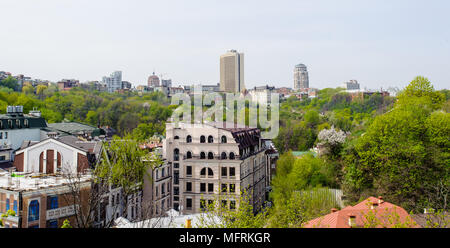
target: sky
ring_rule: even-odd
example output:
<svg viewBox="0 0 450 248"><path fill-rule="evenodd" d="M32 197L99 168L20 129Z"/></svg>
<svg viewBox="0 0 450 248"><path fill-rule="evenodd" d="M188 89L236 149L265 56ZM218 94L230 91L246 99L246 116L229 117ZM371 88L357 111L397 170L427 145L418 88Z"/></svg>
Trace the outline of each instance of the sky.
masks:
<svg viewBox="0 0 450 248"><path fill-rule="evenodd" d="M258 85L267 85L279 87L293 87L293 69L296 64L303 63L308 67L310 86L316 88L337 87L346 81L356 78L363 88L375 89L391 87L403 88L418 75L427 77L437 89L450 88L450 1L392 0L388 1L348 0L278 0L274 1L258 0L166 0L162 1L126 0L0 0L0 70L53 81L65 78L75 78L82 82L101 79L116 70L122 70L123 79L136 86L146 84L148 76L154 71L165 79L170 78L175 86L195 83L214 84L219 82L219 56L231 48L245 54L244 68L246 88L250 88Z"/></svg>

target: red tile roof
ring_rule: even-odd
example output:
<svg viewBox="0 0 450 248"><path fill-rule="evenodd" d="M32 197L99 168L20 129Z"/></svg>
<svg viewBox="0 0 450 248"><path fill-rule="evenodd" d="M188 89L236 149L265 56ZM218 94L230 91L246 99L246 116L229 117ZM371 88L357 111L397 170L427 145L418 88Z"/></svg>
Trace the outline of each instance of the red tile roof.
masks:
<svg viewBox="0 0 450 248"><path fill-rule="evenodd" d="M303 227L310 228L350 228L349 220L350 216L355 216L355 225L352 227L369 227L371 223L376 223L373 227L381 228L382 227L393 227L397 225L401 225L408 224L409 227L420 227L404 209L391 203L378 199L380 198L371 197L353 206L348 206L339 211L333 212L329 214L312 220L304 224ZM372 221L373 217L376 217L376 221Z"/></svg>

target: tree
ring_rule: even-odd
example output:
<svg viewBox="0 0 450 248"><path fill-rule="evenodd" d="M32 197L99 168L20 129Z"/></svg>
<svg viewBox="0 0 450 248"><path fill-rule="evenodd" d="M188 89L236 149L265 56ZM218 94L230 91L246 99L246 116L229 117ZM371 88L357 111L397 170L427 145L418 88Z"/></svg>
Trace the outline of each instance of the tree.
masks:
<svg viewBox="0 0 450 248"><path fill-rule="evenodd" d="M327 153L328 153L333 157L334 157L338 156L341 150L342 146L346 139L346 133L341 130L337 131L334 127L329 128L331 129L324 129L320 131L318 135L318 139L321 145L324 145L327 149Z"/></svg>
<svg viewBox="0 0 450 248"><path fill-rule="evenodd" d="M440 95L433 91L429 83L426 79L419 77L412 81L399 97L398 101L390 112L376 117L365 133L357 139L353 147L349 149L345 158L345 192L354 201L372 194L382 195L391 202L400 205L406 209L418 212L427 207L442 206L446 196L436 197L428 200L429 192L435 192L435 187L440 181L444 182L445 187L449 187L450 177L450 153L448 152L450 132L450 114L438 110L444 100Z"/></svg>
<svg viewBox="0 0 450 248"><path fill-rule="evenodd" d="M22 88L22 92L29 95L32 94L34 94L34 90L35 90L33 86L28 84L26 86L25 84Z"/></svg>
<svg viewBox="0 0 450 248"><path fill-rule="evenodd" d="M42 100L44 99L45 90L46 91L48 87L45 85L38 85L36 88L36 93L41 101Z"/></svg>
<svg viewBox="0 0 450 248"><path fill-rule="evenodd" d="M9 76L7 78L0 81L0 86L6 87L11 89L16 90L18 87L19 86L17 82L17 79L13 78L15 77Z"/></svg>

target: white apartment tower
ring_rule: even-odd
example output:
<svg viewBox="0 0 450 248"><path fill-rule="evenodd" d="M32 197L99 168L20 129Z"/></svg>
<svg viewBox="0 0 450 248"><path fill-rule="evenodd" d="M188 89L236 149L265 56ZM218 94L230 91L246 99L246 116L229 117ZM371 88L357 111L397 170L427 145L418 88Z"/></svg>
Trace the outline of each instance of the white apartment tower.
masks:
<svg viewBox="0 0 450 248"><path fill-rule="evenodd" d="M297 90L304 90L309 88L309 80L307 68L304 64L299 64L295 66L294 71L294 89Z"/></svg>
<svg viewBox="0 0 450 248"><path fill-rule="evenodd" d="M220 90L224 92L237 93L241 92L245 90L244 77L244 53L239 53L235 50L229 50L228 52L220 56Z"/></svg>
<svg viewBox="0 0 450 248"><path fill-rule="evenodd" d="M103 83L106 84L107 90L108 92L112 93L116 91L117 90L122 89L122 72L120 71L115 71L109 76L111 77L103 77Z"/></svg>

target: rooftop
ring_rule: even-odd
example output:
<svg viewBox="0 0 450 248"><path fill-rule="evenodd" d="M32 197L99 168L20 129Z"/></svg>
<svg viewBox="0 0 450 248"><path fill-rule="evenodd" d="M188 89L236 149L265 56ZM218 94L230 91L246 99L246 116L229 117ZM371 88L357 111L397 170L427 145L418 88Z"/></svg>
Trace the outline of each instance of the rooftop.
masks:
<svg viewBox="0 0 450 248"><path fill-rule="evenodd" d="M4 189L14 191L32 191L40 189L49 189L53 187L65 185L70 183L69 179L61 176L53 175L44 175L44 176L34 173L23 173L17 172L11 173L7 171L0 171L0 189ZM92 177L88 174L81 176L80 182L84 182L89 181Z"/></svg>
<svg viewBox="0 0 450 248"><path fill-rule="evenodd" d="M92 126L81 123L75 122L62 122L60 123L49 123L48 126L49 128L66 133L71 134L77 134L81 132L87 132L91 133L98 128Z"/></svg>

